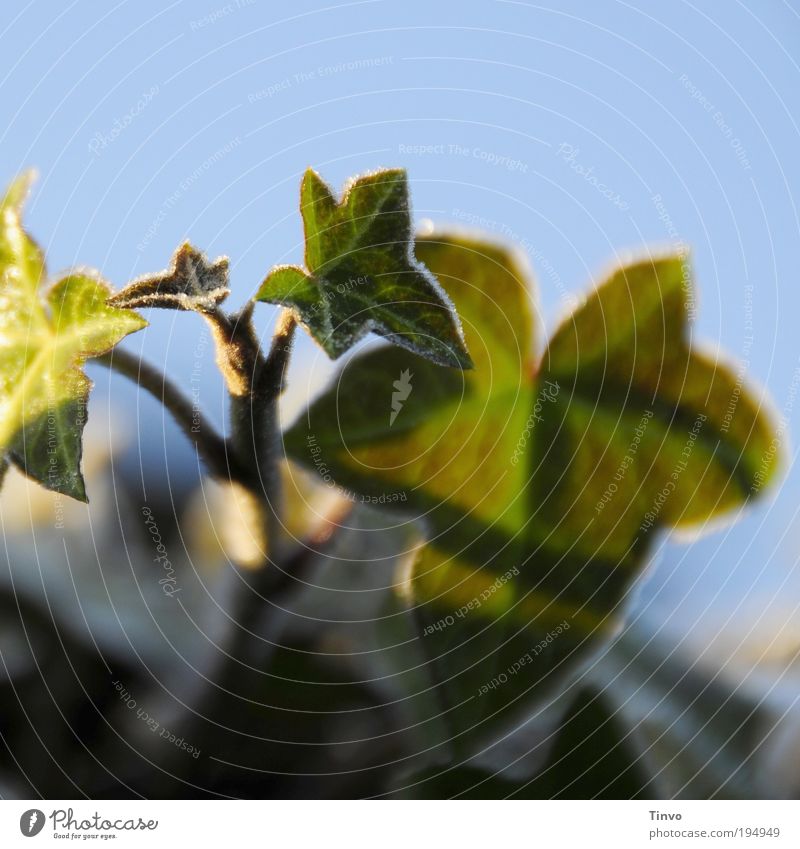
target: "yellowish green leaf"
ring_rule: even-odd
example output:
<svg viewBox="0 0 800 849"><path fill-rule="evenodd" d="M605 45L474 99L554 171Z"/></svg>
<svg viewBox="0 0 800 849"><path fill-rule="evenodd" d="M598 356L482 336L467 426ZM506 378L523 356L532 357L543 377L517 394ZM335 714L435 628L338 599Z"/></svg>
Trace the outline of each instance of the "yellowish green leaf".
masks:
<svg viewBox="0 0 800 849"><path fill-rule="evenodd" d="M21 208L29 180L28 175L14 182L0 205L0 393L0 456L6 456L43 486L76 498L86 499L80 465L82 432L86 419L86 404L91 384L81 367L87 358L106 352L126 335L146 325L136 313L105 305L111 289L95 273L81 270L64 276L43 292L46 274L43 254L21 225Z"/></svg>
<svg viewBox="0 0 800 849"><path fill-rule="evenodd" d="M657 528L696 526L737 509L774 477L778 456L774 424L759 398L726 366L692 350L689 341L690 276L683 255L647 260L620 268L557 330L538 367L531 358L533 315L527 273L507 251L479 241L455 237L430 237L417 242L417 253L447 289L462 318L475 368L453 385L411 353L370 352L346 365L335 383L286 434L290 456L340 483L423 522L426 538L402 580L419 622L420 637L456 743L508 721L534 697L540 698L614 630L629 587L641 573ZM392 424L393 394L402 372L410 373L411 390ZM395 502L377 500L379 495L399 495Z"/></svg>

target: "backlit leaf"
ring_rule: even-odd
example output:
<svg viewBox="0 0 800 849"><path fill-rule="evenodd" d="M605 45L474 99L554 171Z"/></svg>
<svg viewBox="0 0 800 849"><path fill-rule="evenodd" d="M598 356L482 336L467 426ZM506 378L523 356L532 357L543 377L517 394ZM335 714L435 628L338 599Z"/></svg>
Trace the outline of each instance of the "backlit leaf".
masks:
<svg viewBox="0 0 800 849"><path fill-rule="evenodd" d="M91 384L81 368L86 358L106 352L128 334L147 324L137 314L105 305L111 290L94 272L78 270L58 279L52 286L43 291L46 274L43 253L22 227L20 215L30 177L24 176L13 183L0 206L0 376L0 456L7 456L23 471L49 489L80 499L86 499L80 467L82 431L86 420L86 405Z"/></svg>
<svg viewBox="0 0 800 849"><path fill-rule="evenodd" d="M435 236L417 241L418 254L448 290L462 318L475 369L448 383L418 357L402 351L389 361L384 351L371 351L345 365L337 381L285 435L290 456L345 486L422 521L427 535L401 582L419 621L419 641L425 651L456 749L476 733L490 733L544 696L592 648L601 645L615 629L627 591L643 570L655 532L662 527L698 527L741 506L774 477L778 458L773 423L757 399L729 368L691 349L688 336L691 283L685 257L679 255L645 260L618 269L557 331L537 367L532 352L533 313L526 272L508 251L470 239ZM411 374L411 390L392 424L393 394L403 371Z"/></svg>

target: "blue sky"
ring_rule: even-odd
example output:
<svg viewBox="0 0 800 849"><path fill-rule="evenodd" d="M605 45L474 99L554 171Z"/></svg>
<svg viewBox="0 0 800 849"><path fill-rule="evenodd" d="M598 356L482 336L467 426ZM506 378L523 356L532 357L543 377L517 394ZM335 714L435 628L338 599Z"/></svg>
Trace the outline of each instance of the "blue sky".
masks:
<svg viewBox="0 0 800 849"><path fill-rule="evenodd" d="M5 121L0 136L3 179L32 164L42 173L28 212L30 225L48 250L52 268L93 264L118 286L133 276L164 267L174 247L187 236L210 253L231 256L234 301L244 302L272 264L302 258L297 193L300 173L311 164L336 186L355 173L385 165L407 167L418 221L478 223L526 248L538 276L543 319L550 328L570 300L624 252L681 241L691 245L700 289L694 338L748 360L748 377L769 389L795 443L800 413L793 399L793 376L798 364L798 214L793 189L800 184L800 15L788 2L565 2L547 5L523 2L442 3L380 0L342 4L269 3L264 0L92 3L4 2L0 93ZM777 606L769 625L795 631L800 587L796 514L800 477L791 471L778 497L751 512L742 523L687 548L670 545L648 590L665 614L680 608L679 631L712 605L725 619L744 602L761 614L766 599ZM193 316L161 314L135 344L188 380L203 327ZM222 393L208 356L203 402L220 418ZM303 341L295 367L327 372L311 342ZM175 463L186 457L172 434L167 443ZM258 322L266 334L274 313L264 306ZM140 412L145 430L154 410L144 400ZM123 404L130 390L115 382L111 388ZM100 391L108 391L108 377L96 371Z"/></svg>

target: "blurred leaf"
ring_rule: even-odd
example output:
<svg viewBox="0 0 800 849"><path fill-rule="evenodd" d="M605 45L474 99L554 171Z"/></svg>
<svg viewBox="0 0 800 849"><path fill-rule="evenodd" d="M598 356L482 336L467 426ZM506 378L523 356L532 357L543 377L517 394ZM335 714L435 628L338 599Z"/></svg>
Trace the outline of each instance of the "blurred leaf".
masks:
<svg viewBox="0 0 800 849"><path fill-rule="evenodd" d="M691 273L686 256L674 255L634 263L618 270L556 332L543 359L539 380L559 383L560 392L539 427L534 463L536 470L532 492L535 519L550 546L618 559L659 526L694 527L739 507L775 476L779 455L774 445L775 423L764 409L765 400L749 392L736 375L710 356L695 352L689 347L687 314L693 303Z"/></svg>
<svg viewBox="0 0 800 849"><path fill-rule="evenodd" d="M301 185L301 209L305 231L305 270L296 266L279 266L269 273L255 299L292 307L309 332L332 358L338 358L370 330L436 363L467 369L471 364L452 303L432 275L414 256L407 178L403 169L385 170L357 178L349 184L340 203L314 170L307 170Z"/></svg>
<svg viewBox="0 0 800 849"><path fill-rule="evenodd" d="M231 294L228 285L229 262L227 257L219 257L210 263L202 251L185 242L174 253L169 268L164 271L139 277L107 300L109 305L124 308L142 308L151 307L203 312L210 312Z"/></svg>
<svg viewBox="0 0 800 849"><path fill-rule="evenodd" d="M592 666L589 672L590 681L614 707L615 714L630 728L635 728L637 738L651 766L657 798L774 798L785 794L774 773L759 761L769 740L774 739L776 716L781 710L761 694L755 695L714 667L707 668L675 650L674 642L661 635L661 623L650 624L638 620L634 627L628 626Z"/></svg>
<svg viewBox="0 0 800 849"><path fill-rule="evenodd" d="M74 618L65 617L40 586L38 593L8 582L6 574L0 584L0 640L3 662L0 671L0 697L3 707L0 717L0 772L12 776L18 787L18 798L42 796L57 798L79 787L100 797L116 777L109 767L110 759L99 754L108 736L108 717L114 706L104 696L108 690L109 662L113 663L116 672L130 682L135 677L127 659L112 651L103 642L103 629L89 635ZM118 764L130 763L130 746L115 738ZM119 795L127 790L123 785L117 783L110 794ZM57 767L69 762L69 770Z"/></svg>
<svg viewBox="0 0 800 849"><path fill-rule="evenodd" d="M604 696L585 686L575 698L562 723L546 766L532 782L527 790L530 798L608 799L651 798L650 781L630 728L622 718L611 710Z"/></svg>
<svg viewBox="0 0 800 849"><path fill-rule="evenodd" d="M580 690L570 705L555 735L546 763L538 775L528 780L515 779L503 772L492 773L465 763L448 769L434 768L406 780L407 792L417 798L530 799L616 799L651 798L650 781L627 725L611 712L602 695L587 687Z"/></svg>
<svg viewBox="0 0 800 849"><path fill-rule="evenodd" d="M377 504L398 508L423 521L428 533L403 583L416 615L423 644L456 750L476 733L491 734L555 686L559 678L614 632L617 609L644 565L655 528L699 523L742 504L775 475L773 424L727 368L690 352L686 331L688 293L682 256L637 263L618 270L556 333L537 373L531 356L533 315L526 274L505 249L464 238L431 237L418 241L418 253L447 288L464 321L476 369L455 375L463 383L449 386L418 357L401 351L390 361L382 351L372 351L346 365L328 393L317 400L286 434L286 446L293 458ZM412 387L394 422L390 418L394 382L407 370Z"/></svg>
<svg viewBox="0 0 800 849"><path fill-rule="evenodd" d="M47 488L85 501L86 496L80 466L82 434L86 419L86 405L91 384L81 367L87 358L107 352L126 335L145 326L146 322L133 312L111 308L105 302L111 290L94 272L79 270L60 278L42 295L41 288L46 275L43 253L21 226L21 206L31 177L27 174L13 183L0 206L0 273L3 285L0 300L0 452L8 455L18 467Z"/></svg>

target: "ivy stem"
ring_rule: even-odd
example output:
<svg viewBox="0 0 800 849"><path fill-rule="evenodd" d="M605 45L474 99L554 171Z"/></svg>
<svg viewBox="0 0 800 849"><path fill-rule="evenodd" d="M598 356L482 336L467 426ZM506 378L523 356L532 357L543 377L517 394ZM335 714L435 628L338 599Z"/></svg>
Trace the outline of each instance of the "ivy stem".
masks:
<svg viewBox="0 0 800 849"><path fill-rule="evenodd" d="M239 463L246 472L245 486L253 503L253 515L262 514L264 550L270 555L274 553L281 535L282 490L280 469L281 449L278 403L285 386L284 378L291 352L294 322L290 312L286 311L280 316L269 354L266 358L262 354L251 320L253 305L251 301L239 314L230 316L217 309L203 314L213 332L217 354L217 362L225 379L231 401L231 442Z"/></svg>
<svg viewBox="0 0 800 849"><path fill-rule="evenodd" d="M227 480L240 480L243 474L227 442L198 410L190 399L162 372L136 355L122 348L118 347L92 360L128 378L155 397L170 413L182 431L193 445L213 476Z"/></svg>
<svg viewBox="0 0 800 849"><path fill-rule="evenodd" d="M260 433L260 451L258 459L258 474L269 504L271 519L269 531L276 544L282 533L282 526L279 518L283 512L283 485L281 473L282 447L279 411L279 402L286 386L286 374L290 360L296 323L292 312L284 309L278 318L269 353L258 377L255 391L257 416L253 420Z"/></svg>
<svg viewBox="0 0 800 849"><path fill-rule="evenodd" d="M231 653L223 665L222 676L234 671L243 660L238 656L247 657L262 647L256 626L262 617L266 606L294 587L298 579L290 560L282 569L278 562L288 554L280 548L283 537L282 515L281 440L278 404L285 387L285 377L290 359L296 321L291 312L285 309L279 316L268 356L260 361L260 365L253 377L251 391L241 398L232 395L234 437L242 455L252 459L258 474L259 491L252 494L259 498L266 515L267 545L265 562L255 571L240 574L242 583L238 590L233 618L237 626L232 636Z"/></svg>
<svg viewBox="0 0 800 849"><path fill-rule="evenodd" d="M118 348L97 359L107 367L125 375L162 402L201 455L213 475L241 485L250 500L254 525L261 524L263 561L257 569L236 569L237 583L233 590L231 621L233 625L222 647L223 656L217 663L210 690L205 691L207 701L185 718L190 728L205 729L207 721L225 725L224 715L236 693L243 669L260 670L271 647L264 624L280 612L293 592L302 586L317 559L315 551L328 543L339 523L332 517L331 525L298 551L283 543L281 462L282 450L278 404L285 388L297 322L289 309L280 313L267 357L262 354L251 321L252 304L247 306L239 315L227 315L218 309L203 314L213 333L218 364L225 379L231 402L231 437L225 441L198 412L191 402L162 372L132 354Z"/></svg>
<svg viewBox="0 0 800 849"><path fill-rule="evenodd" d="M225 713L240 706L243 697L237 695L243 671L259 671L273 647L265 632L269 622L281 614L288 599L305 581L317 560L316 551L330 540L337 525L336 520L308 545L293 551L291 545L283 545L281 461L282 457L278 402L285 388L285 378L290 360L296 321L288 309L279 315L268 355L243 358L253 365L244 391L238 391L242 381L236 379L228 384L231 397L232 442L239 461L257 473L250 477L249 492L266 525L264 560L257 569L237 569L232 590L231 626L220 649L223 655L209 672L210 687L205 691L205 700L187 721L191 724L187 734L200 734L208 721L224 727L231 721ZM218 346L224 346L224 337L241 336L234 319L211 317L212 327L217 324Z"/></svg>
<svg viewBox="0 0 800 849"><path fill-rule="evenodd" d="M285 389L287 372L297 323L292 310L285 309L279 314L270 350L261 377L261 383L265 390L267 395L275 399L279 398Z"/></svg>

